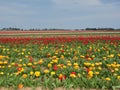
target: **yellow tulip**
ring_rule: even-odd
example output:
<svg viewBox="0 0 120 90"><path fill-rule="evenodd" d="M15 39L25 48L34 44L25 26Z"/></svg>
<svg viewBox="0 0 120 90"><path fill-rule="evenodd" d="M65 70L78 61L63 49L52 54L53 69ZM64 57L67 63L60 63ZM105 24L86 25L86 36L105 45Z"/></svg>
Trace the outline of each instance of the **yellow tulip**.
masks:
<svg viewBox="0 0 120 90"><path fill-rule="evenodd" d="M32 63L29 63L26 65L31 66L32 66Z"/></svg>
<svg viewBox="0 0 120 90"><path fill-rule="evenodd" d="M55 72L51 72L51 75L55 75Z"/></svg>
<svg viewBox="0 0 120 90"><path fill-rule="evenodd" d="M108 77L104 79L107 81L109 81L112 80Z"/></svg>
<svg viewBox="0 0 120 90"><path fill-rule="evenodd" d="M40 76L40 72L39 71L35 71L35 73L34 73L36 77L39 77Z"/></svg>
<svg viewBox="0 0 120 90"><path fill-rule="evenodd" d="M23 78L27 78L27 74L23 74L22 78L23 76Z"/></svg>
<svg viewBox="0 0 120 90"><path fill-rule="evenodd" d="M74 74L70 74L71 79L72 78L76 78L76 75Z"/></svg>
<svg viewBox="0 0 120 90"><path fill-rule="evenodd" d="M30 75L33 75L35 73L32 71L31 70Z"/></svg>
<svg viewBox="0 0 120 90"><path fill-rule="evenodd" d="M117 79L120 79L120 76L117 76Z"/></svg>
<svg viewBox="0 0 120 90"><path fill-rule="evenodd" d="M46 68L44 71L45 74L48 74L49 72L48 68L47 70Z"/></svg>
<svg viewBox="0 0 120 90"><path fill-rule="evenodd" d="M50 68L51 66L52 68L52 64L49 63L47 66Z"/></svg>

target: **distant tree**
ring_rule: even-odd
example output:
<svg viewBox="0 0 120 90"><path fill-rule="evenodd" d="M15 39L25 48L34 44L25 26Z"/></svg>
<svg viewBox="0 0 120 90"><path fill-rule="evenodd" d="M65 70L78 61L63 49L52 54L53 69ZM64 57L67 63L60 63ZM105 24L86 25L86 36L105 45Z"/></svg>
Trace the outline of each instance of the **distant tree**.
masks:
<svg viewBox="0 0 120 90"><path fill-rule="evenodd" d="M86 30L98 30L95 28L86 28Z"/></svg>

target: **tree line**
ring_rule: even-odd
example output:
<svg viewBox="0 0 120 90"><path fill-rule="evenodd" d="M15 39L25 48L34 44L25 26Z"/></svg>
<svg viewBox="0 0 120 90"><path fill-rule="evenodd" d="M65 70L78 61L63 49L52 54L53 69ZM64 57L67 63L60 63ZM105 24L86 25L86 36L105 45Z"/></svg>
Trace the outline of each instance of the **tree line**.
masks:
<svg viewBox="0 0 120 90"><path fill-rule="evenodd" d="M110 31L115 30L120 30L120 29L108 28L87 28L84 30L106 30Z"/></svg>
<svg viewBox="0 0 120 90"><path fill-rule="evenodd" d="M28 29L14 28L13 26L13 28L11 27L7 28L4 28L0 29L2 31L10 31L8 30L15 31L23 31L27 30L32 31L40 31L40 30L44 31L57 30L76 30L74 31L84 30L88 31L90 30L99 31L97 30L107 31L120 30L120 27L119 29L109 28L92 28L78 29L58 29L54 28L50 29L44 28L46 29L40 29L36 28Z"/></svg>

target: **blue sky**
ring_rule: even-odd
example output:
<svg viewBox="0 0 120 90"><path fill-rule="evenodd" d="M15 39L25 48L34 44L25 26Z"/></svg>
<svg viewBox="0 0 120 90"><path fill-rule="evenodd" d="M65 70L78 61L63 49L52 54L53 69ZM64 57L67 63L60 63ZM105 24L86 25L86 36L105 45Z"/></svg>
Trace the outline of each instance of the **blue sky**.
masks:
<svg viewBox="0 0 120 90"><path fill-rule="evenodd" d="M41 29L45 28L49 28L49 29L53 28L72 29L78 29L90 27L97 27L95 28L101 27L105 27L120 28L120 9L119 11L120 5L120 0L0 0L0 28L9 27L15 27L27 29L32 28L41 28Z"/></svg>

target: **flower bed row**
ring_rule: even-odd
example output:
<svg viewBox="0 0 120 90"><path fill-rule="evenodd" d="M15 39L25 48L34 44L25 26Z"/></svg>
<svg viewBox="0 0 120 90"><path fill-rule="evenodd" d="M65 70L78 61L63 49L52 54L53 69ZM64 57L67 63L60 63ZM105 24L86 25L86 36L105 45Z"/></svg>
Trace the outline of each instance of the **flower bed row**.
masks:
<svg viewBox="0 0 120 90"><path fill-rule="evenodd" d="M115 37L109 36L92 36L94 37L90 36L86 36L74 37L67 36L69 37L37 37L39 38L35 37L37 38L29 37L7 37L9 38L5 37L0 37L0 43L4 43L5 45L5 43L16 44L30 44L28 43L37 44L51 44L64 43L68 43L69 42L70 43L74 41L75 43L75 41L79 42L83 42L81 43L86 44L90 42L95 43L97 41L105 41L106 43L110 42L111 44L113 42L118 43L116 42L120 40L120 37L116 36L117 37L113 36Z"/></svg>

